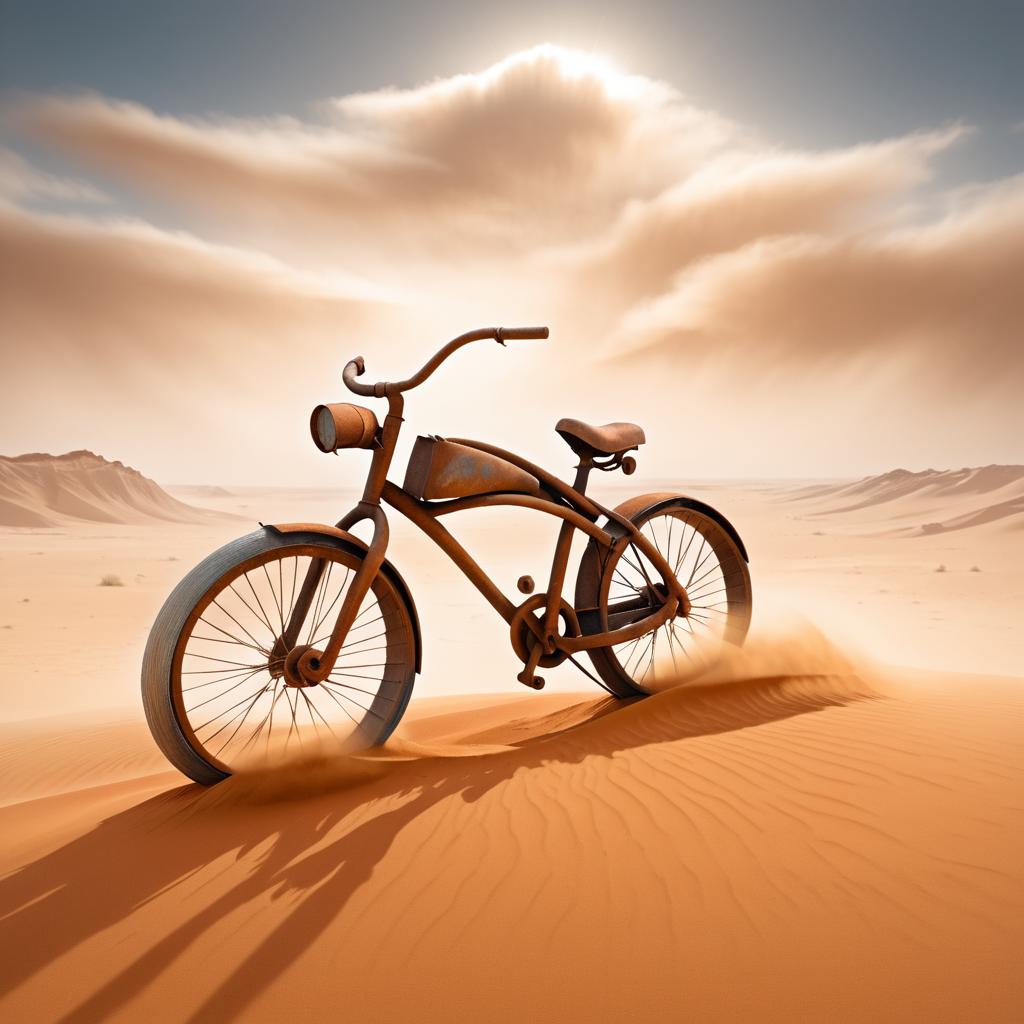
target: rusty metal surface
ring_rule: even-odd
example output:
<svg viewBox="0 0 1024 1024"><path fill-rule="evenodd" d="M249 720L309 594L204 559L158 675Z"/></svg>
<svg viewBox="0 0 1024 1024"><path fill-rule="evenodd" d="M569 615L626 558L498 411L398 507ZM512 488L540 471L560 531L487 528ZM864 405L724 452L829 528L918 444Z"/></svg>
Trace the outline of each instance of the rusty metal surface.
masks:
<svg viewBox="0 0 1024 1024"><path fill-rule="evenodd" d="M264 528L279 534L288 535L302 533L322 534L343 540L356 552L362 556L368 551L369 545L359 537L339 527L316 523L289 523L268 525ZM381 571L387 575L389 581L401 597L409 611L414 633L415 649L414 655L416 673L422 671L422 633L417 609L410 589L404 578L391 562L385 559ZM288 624L286 636L291 634L293 627L296 633L305 613L299 614L298 608L301 597L296 599L291 614L294 625Z"/></svg>
<svg viewBox="0 0 1024 1024"><path fill-rule="evenodd" d="M543 685L536 668L559 663L576 652L615 645L642 636L689 608L686 592L655 545L632 523L625 507L610 511L584 493L591 470L633 472L636 460L625 455L645 442L644 430L636 424L618 423L596 426L569 419L559 420L556 429L580 458L573 486L517 455L493 445L466 439L417 438L402 488L386 480L403 422L403 394L427 380L450 355L472 341L547 337L547 328L487 328L462 334L438 351L417 373L403 381L366 384L357 380L366 370L362 357L348 362L344 374L345 385L356 394L387 398L390 409L382 427L362 417L361 406L320 406L314 415L331 415L337 437L352 445L375 448L361 502L338 525L340 533L363 519L373 522L374 534L344 600L326 649L304 651L292 669L300 680L315 681L328 673L387 549L389 532L382 501L413 522L436 543L511 627L514 650L525 664L519 681L536 688ZM455 538L438 521L438 517L466 509L517 505L562 519L546 591L517 604L510 601ZM661 577L661 605L637 621L624 612L604 630L581 629L576 610L561 597L575 531L588 534L595 551L613 552L630 543L644 554ZM601 515L607 517L608 529L596 523ZM590 617L597 609L579 609Z"/></svg>
<svg viewBox="0 0 1024 1024"><path fill-rule="evenodd" d="M421 671L421 629L407 585L386 557L391 532L382 502L409 520L437 544L509 626L510 644L523 665L517 680L536 690L545 685L537 670L570 661L616 697L633 697L645 689L622 665L611 671L617 646L638 641L680 616L700 619L673 567L642 527L651 515L697 516L719 561L730 602L727 614L733 642L741 643L749 626L750 592L745 550L733 526L713 508L681 496L664 493L642 495L609 509L585 494L593 471L632 473L637 461L626 454L645 442L644 431L636 424L614 423L598 426L563 418L555 427L579 458L572 485L510 450L468 439L418 438L401 488L387 479L404 423L404 394L427 380L449 356L471 342L547 338L547 328L483 328L452 339L409 378L396 382L361 383L366 367L361 356L345 365L342 379L352 393L388 401L383 424L372 410L345 402L318 406L309 420L314 443L325 453L348 447L373 451L360 501L334 526L298 522L264 529L296 537L296 545L308 548L310 561L300 587L293 585L287 613L280 601L281 633L271 625L266 649L242 643L266 656L265 671L299 696L322 693L332 672L350 633L363 613L374 609L373 595L382 619L387 616L381 590L393 593L392 610L406 608L399 641L386 640L385 674L400 665L400 677L388 678L391 694L377 695L356 730L372 742L384 742L405 709L415 672ZM517 586L523 600L511 601L441 522L441 518L459 511L512 506L528 509L560 520L546 589L536 594L532 577L520 576ZM175 726L153 732L168 756L194 778L208 784L226 776L218 761L204 760L183 711L182 691L171 684ZM199 599L186 592L189 605L171 605L173 615L195 624L205 595L249 562L238 562L237 544L225 547L233 560L212 562L217 575L212 581L203 576ZM320 618L319 588L335 547L343 547L349 573ZM639 560L643 577L611 597L611 578L630 547ZM589 539L580 563L572 604L562 596L573 542L578 531ZM176 665L144 671L144 687L182 670L179 644ZM368 543L348 531L364 521L374 530ZM585 670L574 655L585 651L600 678ZM147 714L168 704L162 691L147 704ZM297 643L312 607L313 618L305 645ZM182 636L180 620L170 619L173 636ZM323 534L317 547L301 534ZM374 713L384 726L367 728ZM391 711L378 714L392 700Z"/></svg>
<svg viewBox="0 0 1024 1024"><path fill-rule="evenodd" d="M530 474L540 481L542 487L551 497L560 499L591 519L596 520L603 514L607 514L604 509L590 498L578 487L571 486L556 476L515 453L506 451L490 444L466 438L449 438L452 442L502 457Z"/></svg>
<svg viewBox="0 0 1024 1024"><path fill-rule="evenodd" d="M375 413L369 409L349 403L336 403L316 406L310 418L310 429L315 444L323 453L348 448L374 448L379 445L378 434L380 428Z"/></svg>
<svg viewBox="0 0 1024 1024"><path fill-rule="evenodd" d="M732 523L717 510L705 503L676 492L653 492L635 496L617 505L613 512L631 521L642 510L651 509L674 502L679 499L684 499L694 507L719 523L736 544L744 560L749 562L749 558L744 544L738 532Z"/></svg>
<svg viewBox="0 0 1024 1024"><path fill-rule="evenodd" d="M533 476L505 459L442 438L421 436L416 440L406 473L404 489L414 497L427 500L438 500L467 497L491 493L508 492L536 495L540 493L540 482Z"/></svg>
<svg viewBox="0 0 1024 1024"><path fill-rule="evenodd" d="M423 505L402 489L389 482L385 486L382 494L383 500L412 522L437 544L476 587L488 602L507 623L515 613L515 605L505 596L464 548Z"/></svg>

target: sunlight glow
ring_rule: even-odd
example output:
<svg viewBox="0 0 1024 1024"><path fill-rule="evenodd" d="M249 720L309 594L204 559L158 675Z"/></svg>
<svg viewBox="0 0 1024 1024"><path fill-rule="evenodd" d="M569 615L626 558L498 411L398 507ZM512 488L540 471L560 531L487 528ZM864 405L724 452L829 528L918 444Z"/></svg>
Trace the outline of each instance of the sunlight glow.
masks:
<svg viewBox="0 0 1024 1024"><path fill-rule="evenodd" d="M591 51L578 50L549 42L544 42L528 49L513 53L477 76L483 83L489 83L515 67L543 62L553 62L565 80L593 79L599 82L607 95L615 99L626 99L635 97L649 90L652 82L642 76L626 74L606 55Z"/></svg>

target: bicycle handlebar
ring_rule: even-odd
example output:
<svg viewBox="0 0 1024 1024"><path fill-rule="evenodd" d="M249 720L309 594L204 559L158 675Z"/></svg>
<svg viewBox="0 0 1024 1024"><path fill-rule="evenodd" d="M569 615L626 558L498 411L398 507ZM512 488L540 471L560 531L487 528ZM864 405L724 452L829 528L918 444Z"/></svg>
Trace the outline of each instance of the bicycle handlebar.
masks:
<svg viewBox="0 0 1024 1024"><path fill-rule="evenodd" d="M355 378L365 373L365 362L361 356L348 362L343 372L343 380L347 388L356 394L368 397L383 397L412 389L422 383L456 350L474 341L490 339L502 344L507 340L543 340L550 335L547 327L499 328L483 328L468 332L452 340L444 346L412 377L400 382L380 382L371 385L358 382Z"/></svg>
<svg viewBox="0 0 1024 1024"><path fill-rule="evenodd" d="M498 327L495 333L495 339L500 343L506 340L546 340L549 336L549 329L546 327L536 327L502 328Z"/></svg>
<svg viewBox="0 0 1024 1024"><path fill-rule="evenodd" d="M376 394L374 385L368 385L357 382L355 378L365 373L365 363L363 357L359 356L348 362L343 371L343 380L347 388L354 393L363 396L372 397Z"/></svg>

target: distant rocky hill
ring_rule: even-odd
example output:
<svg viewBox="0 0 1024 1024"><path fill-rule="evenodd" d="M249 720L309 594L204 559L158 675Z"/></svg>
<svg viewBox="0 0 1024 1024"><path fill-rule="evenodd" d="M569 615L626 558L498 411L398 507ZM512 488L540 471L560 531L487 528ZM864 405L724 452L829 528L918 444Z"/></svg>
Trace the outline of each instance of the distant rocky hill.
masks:
<svg viewBox="0 0 1024 1024"><path fill-rule="evenodd" d="M899 469L846 484L809 486L791 496L794 500L809 503L819 515L847 514L889 521L902 532L924 535L994 524L1001 528L1024 528L1024 465L990 465L985 467L938 471L931 469L918 472Z"/></svg>
<svg viewBox="0 0 1024 1024"><path fill-rule="evenodd" d="M201 523L223 518L221 513L188 505L172 497L151 479L118 461L110 461L89 451L82 450L60 455L33 453L12 457L0 456L0 525L19 527L51 527L73 522L122 523L170 522Z"/></svg>

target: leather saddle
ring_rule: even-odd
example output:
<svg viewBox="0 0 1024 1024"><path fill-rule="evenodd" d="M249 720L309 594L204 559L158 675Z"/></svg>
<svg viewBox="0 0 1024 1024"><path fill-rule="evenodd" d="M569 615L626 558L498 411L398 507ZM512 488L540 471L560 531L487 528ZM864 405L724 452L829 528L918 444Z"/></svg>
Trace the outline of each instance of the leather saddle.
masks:
<svg viewBox="0 0 1024 1024"><path fill-rule="evenodd" d="M572 418L562 418L556 425L556 431L579 457L611 456L635 449L646 442L644 430L638 425L626 422L618 422L597 426Z"/></svg>

